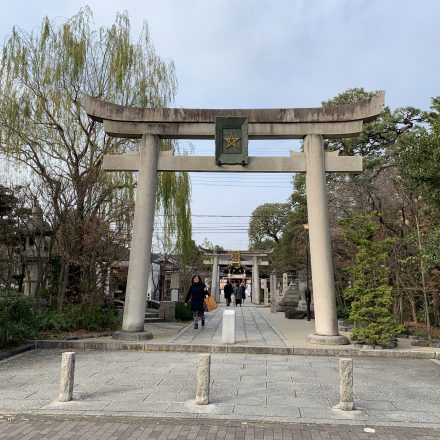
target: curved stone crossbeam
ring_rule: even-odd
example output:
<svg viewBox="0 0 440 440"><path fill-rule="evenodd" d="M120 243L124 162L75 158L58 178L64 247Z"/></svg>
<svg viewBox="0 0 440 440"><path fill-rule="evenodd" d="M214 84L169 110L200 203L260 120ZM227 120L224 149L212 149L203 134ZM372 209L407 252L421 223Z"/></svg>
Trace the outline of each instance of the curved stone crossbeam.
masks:
<svg viewBox="0 0 440 440"><path fill-rule="evenodd" d="M362 131L362 123L374 119L381 113L384 103L384 92L368 100L351 104L321 108L256 109L209 109L145 108L121 106L86 95L82 95L82 101L89 117L99 122L103 122L105 130L110 136L132 138L139 138L144 134L157 135L164 138L210 139L215 137L215 128L214 121L216 116L244 116L248 118L250 139L265 139L282 138L289 139L302 138L309 134L319 134L326 138L345 137L355 136Z"/></svg>

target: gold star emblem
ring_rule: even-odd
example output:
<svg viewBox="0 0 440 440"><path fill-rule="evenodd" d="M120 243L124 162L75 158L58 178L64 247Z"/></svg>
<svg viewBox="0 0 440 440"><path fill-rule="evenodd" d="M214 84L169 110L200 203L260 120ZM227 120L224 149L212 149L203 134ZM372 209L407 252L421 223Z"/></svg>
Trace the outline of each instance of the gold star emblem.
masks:
<svg viewBox="0 0 440 440"><path fill-rule="evenodd" d="M238 148L237 143L241 138L236 136L232 133L230 135L224 138L223 138L227 143L226 148L232 148L230 147L237 148Z"/></svg>

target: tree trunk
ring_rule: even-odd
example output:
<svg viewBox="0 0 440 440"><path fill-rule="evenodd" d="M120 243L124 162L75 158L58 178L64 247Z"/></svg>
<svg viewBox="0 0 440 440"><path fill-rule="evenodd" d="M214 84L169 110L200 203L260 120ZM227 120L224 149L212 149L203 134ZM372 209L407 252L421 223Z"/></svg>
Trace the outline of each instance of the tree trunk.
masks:
<svg viewBox="0 0 440 440"><path fill-rule="evenodd" d="M60 313L64 312L63 311L65 296L67 286L69 270L69 260L65 259L67 260L62 260L61 268L60 273L60 280L58 292L57 303L57 311Z"/></svg>
<svg viewBox="0 0 440 440"><path fill-rule="evenodd" d="M417 314L416 303L415 297L407 292L406 293L410 304L412 317L412 321L416 324L418 324Z"/></svg>
<svg viewBox="0 0 440 440"><path fill-rule="evenodd" d="M434 325L440 325L440 305L439 296L437 293L433 293L432 297L434 316Z"/></svg>

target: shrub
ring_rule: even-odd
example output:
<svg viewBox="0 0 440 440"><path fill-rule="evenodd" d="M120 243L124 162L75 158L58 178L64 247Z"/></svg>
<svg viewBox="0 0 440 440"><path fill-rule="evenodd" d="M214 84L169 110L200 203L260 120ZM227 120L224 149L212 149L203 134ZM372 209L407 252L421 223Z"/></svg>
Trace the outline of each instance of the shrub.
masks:
<svg viewBox="0 0 440 440"><path fill-rule="evenodd" d="M380 240L375 239L375 235L378 229L377 214L373 213L368 216L356 213L341 222L344 227L344 234L348 241L357 248L354 264L346 270L352 275L352 282L343 292L346 299L351 302L351 308L349 319L355 323L351 336L352 340L375 345L384 345L394 336L401 333L404 329L402 325L396 323L396 319L391 312L391 308L393 300L392 293L392 288L389 284L389 268L387 262L388 250L392 242L388 239Z"/></svg>
<svg viewBox="0 0 440 440"><path fill-rule="evenodd" d="M175 316L176 320L185 321L192 320L193 317L191 309L185 304L183 303L176 303L175 314Z"/></svg>
<svg viewBox="0 0 440 440"><path fill-rule="evenodd" d="M351 306L349 305L344 304L337 307L337 315L338 319L344 320L348 320L349 318L350 313L351 309Z"/></svg>
<svg viewBox="0 0 440 440"><path fill-rule="evenodd" d="M24 340L34 338L38 332L39 322L39 317L35 307L35 303L33 299L20 293L12 291L0 291L0 348L4 347L17 345L21 344Z"/></svg>
<svg viewBox="0 0 440 440"><path fill-rule="evenodd" d="M41 320L40 329L44 331L51 331L55 333L64 331L89 330L114 329L120 325L120 320L117 315L117 311L111 308L103 309L99 304L92 304L86 305L67 305L63 313L59 313L54 310L47 310L43 312Z"/></svg>

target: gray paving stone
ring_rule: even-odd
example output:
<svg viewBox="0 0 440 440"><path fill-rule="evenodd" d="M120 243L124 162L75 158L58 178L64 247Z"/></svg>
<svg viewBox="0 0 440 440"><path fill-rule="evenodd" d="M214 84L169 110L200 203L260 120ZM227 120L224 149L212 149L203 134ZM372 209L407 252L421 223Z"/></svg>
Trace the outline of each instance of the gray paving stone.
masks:
<svg viewBox="0 0 440 440"><path fill-rule="evenodd" d="M24 412L32 410L37 410L43 407L49 403L49 400L44 400L36 399L38 400L30 399L10 399L0 398L0 411L12 411L10 410Z"/></svg>
<svg viewBox="0 0 440 440"><path fill-rule="evenodd" d="M146 393L132 393L124 392L116 393L111 391L113 390L109 390L106 392L97 392L89 394L86 398L81 400L112 400L124 402L142 402L146 400L150 395Z"/></svg>
<svg viewBox="0 0 440 440"><path fill-rule="evenodd" d="M392 401L393 405L397 410L402 411L411 411L415 410L420 411L434 412L436 414L440 414L440 403L434 402L425 401L418 399L411 400L402 400Z"/></svg>
<svg viewBox="0 0 440 440"><path fill-rule="evenodd" d="M128 412L126 411L135 412L154 412L156 413L165 411L170 405L170 401L141 401L143 402L135 401L111 401L105 408L106 412Z"/></svg>
<svg viewBox="0 0 440 440"><path fill-rule="evenodd" d="M242 396L265 396L270 395L270 391L268 394L268 390L264 388L254 388L244 387L242 388L238 388L237 390L237 394L235 395Z"/></svg>
<svg viewBox="0 0 440 440"><path fill-rule="evenodd" d="M227 396L227 401L226 399L222 399L225 403L236 404L243 404L254 406L254 405L258 405L265 406L266 404L266 396L244 395L236 395L234 396ZM218 395L213 393L213 398ZM279 404L279 399L278 402Z"/></svg>
<svg viewBox="0 0 440 440"><path fill-rule="evenodd" d="M295 383L291 382L287 383L277 382L267 382L267 390L297 391L304 390L311 393L317 393L322 392L322 388L320 384L311 384Z"/></svg>
<svg viewBox="0 0 440 440"><path fill-rule="evenodd" d="M258 384L259 385L265 385L267 381L267 376L261 377L249 375L242 375L240 372L240 375L236 377L238 378L236 379L240 378L240 382L244 383L248 382L254 386Z"/></svg>
<svg viewBox="0 0 440 440"><path fill-rule="evenodd" d="M309 390L305 389L301 390L297 389L294 394L298 397L305 398L303 397L310 398L322 398L331 399L335 397L335 395L339 395L339 393L335 393L330 391L322 390Z"/></svg>
<svg viewBox="0 0 440 440"><path fill-rule="evenodd" d="M371 410L384 411L386 410L391 411L395 411L396 407L393 402L389 401L371 400L373 401L354 400L354 406L356 410ZM332 407L335 405L340 402L334 399Z"/></svg>
<svg viewBox="0 0 440 440"><path fill-rule="evenodd" d="M361 421L370 419L369 413L362 411L347 411L337 410L330 408L320 408L300 407L299 410L302 418L311 419L341 420L354 420Z"/></svg>
<svg viewBox="0 0 440 440"><path fill-rule="evenodd" d="M241 376L248 376L256 378L265 378L267 375L267 367L255 367L255 365L253 365L245 364L242 369L239 369L238 374Z"/></svg>
<svg viewBox="0 0 440 440"><path fill-rule="evenodd" d="M293 375L289 372L283 372L276 370L270 370L270 371L267 375L267 382L275 382L273 383L279 382L283 382L292 383L293 381Z"/></svg>
<svg viewBox="0 0 440 440"><path fill-rule="evenodd" d="M319 408L317 407L325 408L329 408L330 406L328 399L316 398L301 398L293 396L281 396L283 397L275 396L267 396L267 405L276 405L280 404L298 407L302 407Z"/></svg>
<svg viewBox="0 0 440 440"><path fill-rule="evenodd" d="M371 419L381 421L395 421L411 423L414 422L429 423L433 423L437 424L440 423L440 417L432 412L420 411L382 411L368 410L367 412Z"/></svg>

